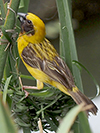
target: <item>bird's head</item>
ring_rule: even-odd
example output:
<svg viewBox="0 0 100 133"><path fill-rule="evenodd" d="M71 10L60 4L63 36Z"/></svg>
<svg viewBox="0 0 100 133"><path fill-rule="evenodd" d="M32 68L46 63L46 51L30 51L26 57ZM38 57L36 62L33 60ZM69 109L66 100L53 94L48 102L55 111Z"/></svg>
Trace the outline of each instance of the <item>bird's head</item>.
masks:
<svg viewBox="0 0 100 133"><path fill-rule="evenodd" d="M45 25L41 19L37 16L31 13L18 13L18 17L19 15L18 19L20 20L21 24L21 34L20 35L24 37L25 40L31 43L39 43L44 39L45 35Z"/></svg>

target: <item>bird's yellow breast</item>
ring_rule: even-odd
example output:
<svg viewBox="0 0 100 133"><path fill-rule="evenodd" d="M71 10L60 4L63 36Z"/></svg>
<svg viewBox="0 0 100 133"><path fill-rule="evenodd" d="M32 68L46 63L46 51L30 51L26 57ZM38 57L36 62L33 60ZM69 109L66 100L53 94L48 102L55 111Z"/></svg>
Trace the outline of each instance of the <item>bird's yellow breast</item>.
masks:
<svg viewBox="0 0 100 133"><path fill-rule="evenodd" d="M41 81L42 82L48 83L51 84L51 79L49 78L50 77L45 74L45 73L38 69L31 67L25 63L21 55L23 50L24 50L24 49L28 44L28 42L21 36L20 36L17 41L18 43L18 50L20 57L22 60L24 64L33 77ZM45 81L44 82L44 80L45 80Z"/></svg>
<svg viewBox="0 0 100 133"><path fill-rule="evenodd" d="M18 39L17 40L17 45L19 54L21 59L22 59L21 54L23 50L28 44L27 40L26 42L25 40L21 34L20 34Z"/></svg>

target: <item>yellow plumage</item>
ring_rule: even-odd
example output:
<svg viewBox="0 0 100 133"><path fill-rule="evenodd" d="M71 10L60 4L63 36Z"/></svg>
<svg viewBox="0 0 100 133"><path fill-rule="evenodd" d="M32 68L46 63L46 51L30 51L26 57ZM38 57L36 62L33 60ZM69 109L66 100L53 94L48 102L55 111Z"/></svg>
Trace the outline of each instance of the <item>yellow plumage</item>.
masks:
<svg viewBox="0 0 100 133"><path fill-rule="evenodd" d="M97 108L91 100L87 98L84 94L81 93L75 85L74 82L72 75L68 67L65 63L60 57L53 46L51 44L45 37L45 26L43 22L40 18L35 15L31 13L26 14L20 13L19 14L19 19L21 23L21 32L17 41L18 43L18 48L19 54L24 64L33 77L37 79L37 88L39 89L43 88L43 82L46 83L47 83L57 88L66 94L71 96L77 104L85 103L84 104L84 106L89 105L93 105L89 110L88 108L87 112L91 112L94 114L96 114L97 110Z"/></svg>

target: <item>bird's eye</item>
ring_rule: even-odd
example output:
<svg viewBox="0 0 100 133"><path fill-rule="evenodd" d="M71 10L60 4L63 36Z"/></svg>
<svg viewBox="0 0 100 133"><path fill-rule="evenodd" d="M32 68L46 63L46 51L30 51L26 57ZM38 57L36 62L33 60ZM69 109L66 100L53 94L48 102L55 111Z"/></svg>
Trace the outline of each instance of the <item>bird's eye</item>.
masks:
<svg viewBox="0 0 100 133"><path fill-rule="evenodd" d="M29 20L26 21L30 24L33 23Z"/></svg>

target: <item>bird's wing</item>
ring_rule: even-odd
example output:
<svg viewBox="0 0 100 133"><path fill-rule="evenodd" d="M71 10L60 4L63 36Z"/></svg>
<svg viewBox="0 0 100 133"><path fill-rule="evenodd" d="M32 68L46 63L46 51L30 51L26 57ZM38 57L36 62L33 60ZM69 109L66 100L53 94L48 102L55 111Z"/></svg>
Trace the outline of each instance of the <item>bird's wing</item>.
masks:
<svg viewBox="0 0 100 133"><path fill-rule="evenodd" d="M60 83L66 87L66 88L71 89L75 86L73 78L71 73L68 67L62 59L58 56L56 56L52 62L47 60L44 60L43 62L44 66L44 70L43 68L44 73L46 73L51 79Z"/></svg>
<svg viewBox="0 0 100 133"><path fill-rule="evenodd" d="M42 63L43 65L42 61L43 62L40 58L36 56L36 53L32 47L30 47L28 46L24 48L21 55L25 63L30 66L34 68L36 68L42 70Z"/></svg>
<svg viewBox="0 0 100 133"><path fill-rule="evenodd" d="M72 89L73 86L75 86L74 83L72 75L68 67L65 63L58 55L53 57L53 60L51 61L45 58L43 59L39 56L41 55L38 55L36 51L34 51L33 47L30 46L32 45L28 45L28 46L23 49L25 50L23 50L21 55L25 63L34 68L36 68L42 71L46 74L53 80L60 83L66 87L66 88L71 89Z"/></svg>

